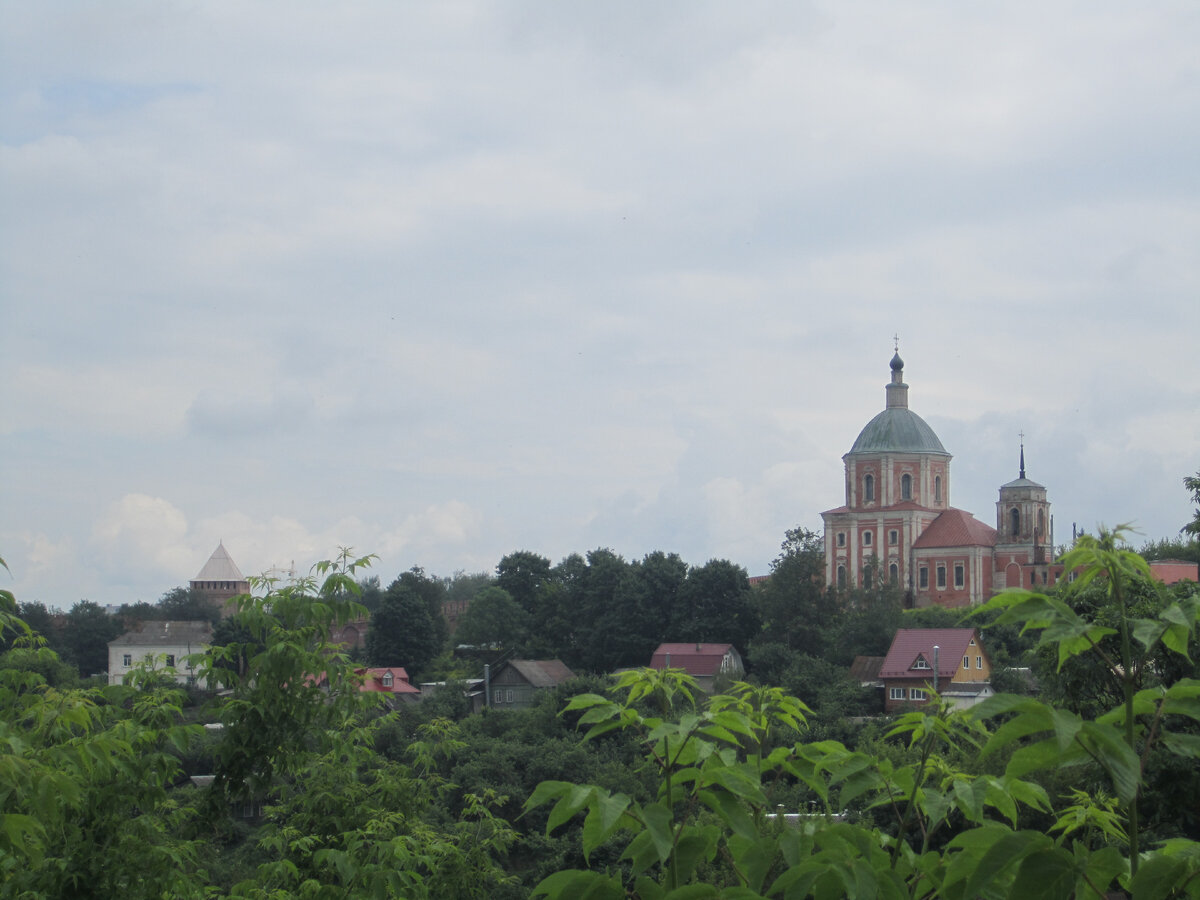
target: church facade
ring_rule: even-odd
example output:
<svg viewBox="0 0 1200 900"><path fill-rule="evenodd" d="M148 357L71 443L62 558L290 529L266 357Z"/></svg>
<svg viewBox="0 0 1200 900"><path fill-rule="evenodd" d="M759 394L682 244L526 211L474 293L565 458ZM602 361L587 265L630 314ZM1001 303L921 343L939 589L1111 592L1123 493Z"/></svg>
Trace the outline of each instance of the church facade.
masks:
<svg viewBox="0 0 1200 900"><path fill-rule="evenodd" d="M1046 488L1026 477L1022 445L1019 478L1000 486L995 528L951 505L951 457L931 427L908 406L909 387L903 380L904 364L897 351L891 362L884 410L867 423L843 460L845 467L845 505L823 512L827 585L845 589L867 586L879 580L904 587L914 606L962 607L980 603L1006 587L1038 587L1054 582L1052 518Z"/></svg>

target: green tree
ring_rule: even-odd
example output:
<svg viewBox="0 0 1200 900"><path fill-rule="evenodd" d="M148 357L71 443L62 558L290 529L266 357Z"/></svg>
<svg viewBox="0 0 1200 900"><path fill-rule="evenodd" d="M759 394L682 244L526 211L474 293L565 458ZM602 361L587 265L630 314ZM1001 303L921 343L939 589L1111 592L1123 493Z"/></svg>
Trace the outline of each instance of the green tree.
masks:
<svg viewBox="0 0 1200 900"><path fill-rule="evenodd" d="M456 640L462 643L502 650L509 650L520 646L525 640L528 629L528 614L505 590L493 586L485 588L475 595L459 623L456 632Z"/></svg>
<svg viewBox="0 0 1200 900"><path fill-rule="evenodd" d="M65 660L76 667L82 676L88 676L108 671L108 642L123 634L123 626L120 620L107 614L105 610L93 601L81 600L75 604L67 614L62 632L61 644Z"/></svg>
<svg viewBox="0 0 1200 900"><path fill-rule="evenodd" d="M529 551L516 551L503 557L497 565L496 585L504 590L533 617L538 615L540 606L539 597L551 578L552 567L549 559Z"/></svg>
<svg viewBox="0 0 1200 900"><path fill-rule="evenodd" d="M731 643L744 653L750 640L760 629L758 614L754 606L748 575L743 568L726 560L712 560L702 566L691 568L685 581L679 590L670 630L670 640Z"/></svg>
<svg viewBox="0 0 1200 900"><path fill-rule="evenodd" d="M1200 471L1194 476L1185 476L1183 480L1184 488L1192 493L1192 502L1197 506L1192 521L1184 525L1181 532L1200 539Z"/></svg>
<svg viewBox="0 0 1200 900"><path fill-rule="evenodd" d="M1163 560L1182 560L1200 563L1200 539L1194 538L1184 540L1178 539L1161 539L1157 541L1148 541L1137 551L1146 561Z"/></svg>
<svg viewBox="0 0 1200 900"><path fill-rule="evenodd" d="M428 601L411 581L401 576L389 586L379 607L373 615L365 640L365 648L368 661L374 666L405 666L411 678L416 679L427 665L440 652L441 644L431 615Z"/></svg>
<svg viewBox="0 0 1200 900"><path fill-rule="evenodd" d="M835 593L826 589L824 541L820 534L798 526L786 532L780 553L772 563L770 578L756 592L755 599L762 621L763 641L785 645L790 650L815 656L823 654L830 647L829 632L836 624L842 611Z"/></svg>

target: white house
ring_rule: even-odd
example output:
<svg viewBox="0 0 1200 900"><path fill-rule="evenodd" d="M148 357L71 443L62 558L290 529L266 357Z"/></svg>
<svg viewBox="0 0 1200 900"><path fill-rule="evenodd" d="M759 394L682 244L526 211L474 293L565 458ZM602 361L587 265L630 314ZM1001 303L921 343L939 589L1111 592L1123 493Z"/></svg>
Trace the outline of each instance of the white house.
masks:
<svg viewBox="0 0 1200 900"><path fill-rule="evenodd" d="M189 684L195 682L194 669L188 665L187 656L205 651L212 642L212 627L206 621L148 621L140 623L132 630L109 642L109 684L122 684L127 673L150 659L156 669L175 668L175 680L181 684Z"/></svg>

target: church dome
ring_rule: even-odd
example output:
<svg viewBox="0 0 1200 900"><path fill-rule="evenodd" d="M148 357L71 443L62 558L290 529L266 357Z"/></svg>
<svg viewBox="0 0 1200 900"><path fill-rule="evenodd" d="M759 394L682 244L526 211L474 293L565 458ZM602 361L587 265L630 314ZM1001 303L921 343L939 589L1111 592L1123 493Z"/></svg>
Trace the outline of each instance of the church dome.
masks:
<svg viewBox="0 0 1200 900"><path fill-rule="evenodd" d="M906 408L893 407L886 409L875 416L862 430L851 448L850 453L900 452L905 453L932 453L949 455L933 430L920 416Z"/></svg>
<svg viewBox="0 0 1200 900"><path fill-rule="evenodd" d="M937 454L949 456L933 429L919 416L908 408L908 386L903 380L903 362L897 351L890 363L891 381L886 387L886 407L865 426L851 448L850 454L887 452Z"/></svg>

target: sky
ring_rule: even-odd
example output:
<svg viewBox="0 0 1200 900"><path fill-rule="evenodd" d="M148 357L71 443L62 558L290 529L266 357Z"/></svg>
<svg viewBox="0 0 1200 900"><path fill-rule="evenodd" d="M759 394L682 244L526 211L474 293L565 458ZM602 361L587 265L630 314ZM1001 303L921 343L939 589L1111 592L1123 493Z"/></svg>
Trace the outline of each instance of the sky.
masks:
<svg viewBox="0 0 1200 900"><path fill-rule="evenodd" d="M1022 434L1028 476L1047 486L1060 545L1079 527L1133 523L1136 541L1175 537L1195 510L1181 479L1200 470L1200 252L1200 7L1189 2L625 2L268 2L169 0L31 3L0 0L0 555L0 587L50 607L152 601L196 575L220 541L246 575L331 557L340 545L379 555L373 570L385 584L414 565L439 576L492 570L505 553L529 549L553 560L605 546L630 559L666 550L695 565L723 558L765 575L788 528L821 529L820 513L843 503L843 455L883 401L896 334L912 404L953 455L949 500L993 525L998 486L1016 477Z"/></svg>

